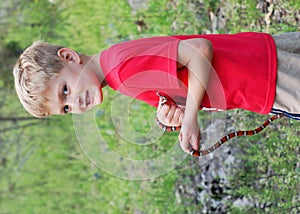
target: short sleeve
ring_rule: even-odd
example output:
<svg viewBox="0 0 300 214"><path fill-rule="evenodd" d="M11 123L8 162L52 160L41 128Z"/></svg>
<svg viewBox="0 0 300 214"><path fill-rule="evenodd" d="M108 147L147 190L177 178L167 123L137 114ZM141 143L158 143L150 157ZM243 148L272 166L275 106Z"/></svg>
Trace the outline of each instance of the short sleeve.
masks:
<svg viewBox="0 0 300 214"><path fill-rule="evenodd" d="M101 66L105 75L105 78L109 86L115 90L119 90L123 87L123 90L128 90L129 93L135 89L143 89L145 90L158 88L167 88L178 89L180 85L177 78L177 64L178 44L181 39L167 36L162 36L160 37L155 37L145 38L124 42L114 45L101 53L100 60ZM121 91L121 92L126 94L126 91ZM133 96L131 93L126 95Z"/></svg>

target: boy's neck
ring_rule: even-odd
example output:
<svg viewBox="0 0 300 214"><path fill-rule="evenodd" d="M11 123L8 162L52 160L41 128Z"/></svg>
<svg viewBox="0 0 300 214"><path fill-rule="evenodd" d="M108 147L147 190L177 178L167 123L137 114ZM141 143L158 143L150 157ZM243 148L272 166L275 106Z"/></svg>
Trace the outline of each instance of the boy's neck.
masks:
<svg viewBox="0 0 300 214"><path fill-rule="evenodd" d="M101 87L103 87L107 85L106 81L105 80L104 74L101 67L100 62L100 54L90 56L84 55L81 57L84 65L86 63L87 66L95 72L98 78L100 83L101 83Z"/></svg>

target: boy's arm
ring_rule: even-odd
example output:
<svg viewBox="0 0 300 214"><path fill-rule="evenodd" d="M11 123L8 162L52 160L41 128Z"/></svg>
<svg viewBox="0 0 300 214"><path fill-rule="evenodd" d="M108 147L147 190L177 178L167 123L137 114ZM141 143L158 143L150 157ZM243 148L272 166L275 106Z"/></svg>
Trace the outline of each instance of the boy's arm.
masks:
<svg viewBox="0 0 300 214"><path fill-rule="evenodd" d="M199 150L200 132L198 121L198 111L203 97L205 93L207 83L211 67L211 62L213 55L213 48L211 42L205 39L198 38L194 39L184 40L180 41L178 48L178 61L182 66L186 66L188 69L188 91L184 116L183 118L181 132L179 136L180 144L181 148L186 152L189 153L191 149Z"/></svg>

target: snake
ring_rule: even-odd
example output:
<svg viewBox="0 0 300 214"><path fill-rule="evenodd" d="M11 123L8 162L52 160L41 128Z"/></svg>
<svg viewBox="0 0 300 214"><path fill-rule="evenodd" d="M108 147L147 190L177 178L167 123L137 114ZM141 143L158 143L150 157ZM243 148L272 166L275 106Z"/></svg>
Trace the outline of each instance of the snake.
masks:
<svg viewBox="0 0 300 214"><path fill-rule="evenodd" d="M199 150L199 151L192 149L190 151L190 155L194 156L195 157L200 157L205 156L215 151L219 148L226 142L236 137L246 136L250 136L255 135L261 132L262 131L270 124L275 120L284 116L283 114L276 114L264 121L263 124L258 127L254 129L248 130L241 130L232 132L224 136L213 145L208 148L204 150ZM168 132L180 131L181 130L181 126L167 126L163 124L159 121L157 117L156 118L157 124L163 131ZM160 98L160 106L162 106L167 102L167 98L157 93L157 94Z"/></svg>

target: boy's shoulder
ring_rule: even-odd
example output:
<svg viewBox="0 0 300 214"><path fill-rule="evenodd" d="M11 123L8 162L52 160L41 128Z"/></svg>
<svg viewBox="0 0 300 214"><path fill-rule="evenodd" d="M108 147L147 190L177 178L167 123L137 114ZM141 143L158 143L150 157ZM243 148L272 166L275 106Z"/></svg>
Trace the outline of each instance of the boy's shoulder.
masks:
<svg viewBox="0 0 300 214"><path fill-rule="evenodd" d="M101 52L100 60L102 65L106 65L110 71L111 67L112 68L117 66L129 60L137 57L144 58L147 56L157 56L170 58L176 61L177 57L177 50L178 44L180 40L174 37L170 36L157 36L155 37L139 38L137 39L125 41L116 44Z"/></svg>
<svg viewBox="0 0 300 214"><path fill-rule="evenodd" d="M112 51L119 52L132 52L134 53L138 51L143 52L147 52L148 49L152 51L154 50L151 50L159 47L157 46L169 45L173 43L177 43L181 40L172 36L153 36L155 37L140 38L129 40L122 41L118 43L113 45L104 51L105 53L105 51L114 52Z"/></svg>

